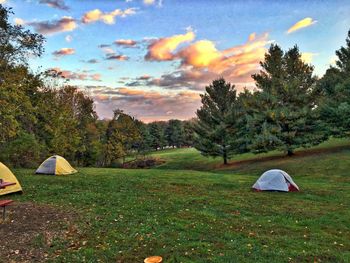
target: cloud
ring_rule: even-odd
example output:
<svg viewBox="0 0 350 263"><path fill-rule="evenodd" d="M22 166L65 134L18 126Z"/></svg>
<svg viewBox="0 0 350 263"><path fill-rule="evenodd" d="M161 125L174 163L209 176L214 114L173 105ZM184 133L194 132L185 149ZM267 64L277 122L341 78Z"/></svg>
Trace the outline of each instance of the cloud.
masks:
<svg viewBox="0 0 350 263"><path fill-rule="evenodd" d="M129 57L125 55L120 54L116 54L110 53L112 54L107 54L106 59L108 60L112 60L125 61L129 59Z"/></svg>
<svg viewBox="0 0 350 263"><path fill-rule="evenodd" d="M140 80L147 80L151 78L151 76L146 74L147 75L143 75L138 78Z"/></svg>
<svg viewBox="0 0 350 263"><path fill-rule="evenodd" d="M31 22L25 23L28 25L33 26L36 31L40 33L45 35L49 35L57 33L62 32L72 31L77 28L77 24L75 20L71 17L67 16L65 16L61 18L62 19L51 21Z"/></svg>
<svg viewBox="0 0 350 263"><path fill-rule="evenodd" d="M143 0L143 3L147 5L152 5L156 3L156 1L154 0Z"/></svg>
<svg viewBox="0 0 350 263"><path fill-rule="evenodd" d="M67 35L65 38L65 41L69 43L73 40L73 37L71 35Z"/></svg>
<svg viewBox="0 0 350 263"><path fill-rule="evenodd" d="M220 77L224 77L228 81L236 85L240 91L244 87L251 88L255 87L251 75L259 71L259 62L264 60L264 55L266 51L266 46L272 42L266 32L259 36L254 33L248 37L247 42L241 45L234 46L221 50L217 48L214 42L207 40L200 40L182 48L176 52L170 53L169 59L180 62L178 68L172 72L164 74L157 78L153 78L146 80L134 80L126 83L126 86L157 86L169 89L182 89L201 90L213 80Z"/></svg>
<svg viewBox="0 0 350 263"><path fill-rule="evenodd" d="M131 80L129 78L124 80L129 80L131 81L127 82L125 85L128 87L132 87L145 86L149 85L149 84L152 79L153 78L149 75L146 74L139 77L135 78ZM123 82L124 84L124 81Z"/></svg>
<svg viewBox="0 0 350 263"><path fill-rule="evenodd" d="M128 16L133 15L135 14L137 9L135 8L129 8L124 10L118 9L113 10L115 11L109 12L103 12L99 9L95 9L88 12L84 14L81 20L83 24L93 23L98 21L102 21L106 24L115 24L115 18L118 17L124 17Z"/></svg>
<svg viewBox="0 0 350 263"><path fill-rule="evenodd" d="M120 40L116 40L114 43L119 46L128 47L135 47L137 43L135 40L127 39L118 39Z"/></svg>
<svg viewBox="0 0 350 263"><path fill-rule="evenodd" d="M113 113L111 109L120 108L126 110L126 112L146 122L157 120L166 120L170 118L188 119L194 116L196 109L198 109L200 105L200 93L192 91L187 91L173 92L175 91L160 92L155 90L133 89L122 87L115 88L103 86L86 86L83 90L93 97L96 105L96 109L100 118L111 118Z"/></svg>
<svg viewBox="0 0 350 263"><path fill-rule="evenodd" d="M191 65L195 67L207 67L222 58L222 54L216 48L214 43L208 40L201 40L181 50L177 55L178 58L179 56L182 60L182 64L187 65Z"/></svg>
<svg viewBox="0 0 350 263"><path fill-rule="evenodd" d="M20 18L15 18L14 21L16 25L25 25L26 22L22 19Z"/></svg>
<svg viewBox="0 0 350 263"><path fill-rule="evenodd" d="M195 38L195 34L191 31L189 31L185 34L175 35L170 37L157 39L158 40L151 41L151 43L148 47L148 52L145 57L146 60L161 61L172 60L175 58L173 53L172 53L181 43L190 42Z"/></svg>
<svg viewBox="0 0 350 263"><path fill-rule="evenodd" d="M330 65L335 66L336 65L336 61L339 59L337 55L332 55L330 59L329 58L329 63Z"/></svg>
<svg viewBox="0 0 350 263"><path fill-rule="evenodd" d="M2 4L6 3L7 0L0 0L0 4Z"/></svg>
<svg viewBox="0 0 350 263"><path fill-rule="evenodd" d="M39 3L45 4L50 7L63 10L69 10L69 7L65 4L64 0L40 0Z"/></svg>
<svg viewBox="0 0 350 263"><path fill-rule="evenodd" d="M52 54L57 57L60 57L68 55L73 55L75 53L75 49L71 48L60 48L62 49L53 52Z"/></svg>
<svg viewBox="0 0 350 263"><path fill-rule="evenodd" d="M309 64L310 63L312 62L313 57L318 55L318 53L304 52L302 53L301 54L301 58L304 62Z"/></svg>
<svg viewBox="0 0 350 263"><path fill-rule="evenodd" d="M94 74L90 74L86 71L79 71L75 72L68 70L64 70L58 67L53 68L49 69L50 70L60 74L62 77L71 80L75 80L88 81L86 80L95 81L101 81L101 74L96 73Z"/></svg>
<svg viewBox="0 0 350 263"><path fill-rule="evenodd" d="M91 75L91 79L95 81L101 81L101 74L97 73Z"/></svg>
<svg viewBox="0 0 350 263"><path fill-rule="evenodd" d="M85 61L84 59L83 62L91 64L95 64L99 63L99 60L95 59L90 59Z"/></svg>
<svg viewBox="0 0 350 263"><path fill-rule="evenodd" d="M155 1L157 0L143 0L143 2L144 4L149 6L152 5L156 5L156 3L158 7L162 7L163 1L161 0Z"/></svg>
<svg viewBox="0 0 350 263"><path fill-rule="evenodd" d="M306 27L308 27L318 22L309 17L308 17L299 21L292 26L287 30L287 34L289 34L296 31Z"/></svg>

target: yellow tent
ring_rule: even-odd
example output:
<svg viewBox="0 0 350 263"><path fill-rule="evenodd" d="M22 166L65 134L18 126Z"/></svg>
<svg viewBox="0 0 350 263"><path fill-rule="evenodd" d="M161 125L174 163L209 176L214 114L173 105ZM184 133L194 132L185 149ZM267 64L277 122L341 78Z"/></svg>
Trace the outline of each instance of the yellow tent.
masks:
<svg viewBox="0 0 350 263"><path fill-rule="evenodd" d="M45 160L39 167L36 171L36 174L60 175L65 175L72 174L77 172L69 163L66 159L58 155L54 155Z"/></svg>
<svg viewBox="0 0 350 263"><path fill-rule="evenodd" d="M0 161L0 179L1 179L5 182L12 183L16 183L15 185L7 186L6 188L0 189L0 195L3 195L17 192L21 192L22 190L21 186L18 181L14 174L11 172L9 168L2 163Z"/></svg>

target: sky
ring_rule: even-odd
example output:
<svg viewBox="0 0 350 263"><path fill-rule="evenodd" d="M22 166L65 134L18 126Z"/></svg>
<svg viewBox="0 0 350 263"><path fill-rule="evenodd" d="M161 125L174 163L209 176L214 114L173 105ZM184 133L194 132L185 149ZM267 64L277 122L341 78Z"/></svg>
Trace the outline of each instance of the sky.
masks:
<svg viewBox="0 0 350 263"><path fill-rule="evenodd" d="M245 88L253 90L254 84L251 75L259 71L259 62L263 60L267 49L272 43L279 44L285 51L297 44L304 61L315 66L314 74L321 77L329 66L335 61L335 51L345 44L345 39L350 28L350 1L318 1L297 0L291 1L206 0L0 0L0 4L13 8L15 14L11 17L11 21L33 31L43 34L46 38L44 56L29 61L33 71L52 69L60 72L68 79L71 85L76 85L94 99L96 110L100 118L111 118L114 110L118 108L131 115L146 122L160 120L192 118L201 104L199 95L212 80L222 77L236 86L237 90L241 91Z"/></svg>

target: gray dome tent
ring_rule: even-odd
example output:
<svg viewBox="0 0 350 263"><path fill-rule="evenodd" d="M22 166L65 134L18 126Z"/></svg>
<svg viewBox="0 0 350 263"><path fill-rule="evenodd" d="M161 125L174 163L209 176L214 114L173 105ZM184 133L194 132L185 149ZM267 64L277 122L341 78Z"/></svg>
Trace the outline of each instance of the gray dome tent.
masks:
<svg viewBox="0 0 350 263"><path fill-rule="evenodd" d="M254 190L259 191L282 191L284 192L299 191L299 188L288 173L282 170L276 169L272 169L274 170L269 170L263 173L260 177L252 187Z"/></svg>

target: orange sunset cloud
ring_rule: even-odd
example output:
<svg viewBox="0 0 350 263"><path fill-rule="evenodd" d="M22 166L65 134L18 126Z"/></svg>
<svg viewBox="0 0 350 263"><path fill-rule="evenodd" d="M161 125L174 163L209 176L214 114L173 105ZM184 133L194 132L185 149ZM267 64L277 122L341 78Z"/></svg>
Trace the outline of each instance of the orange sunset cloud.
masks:
<svg viewBox="0 0 350 263"><path fill-rule="evenodd" d="M136 80L127 84L129 86L152 85L170 88L187 88L197 90L202 90L205 85L213 79L222 77L235 84L240 88L247 86L253 87L251 75L257 72L259 68L259 62L263 60L267 45L272 43L267 33L258 36L254 33L248 36L248 40L245 44L234 46L220 51L213 42L209 40L200 40L190 45L183 47L177 52L173 52L181 41L173 42L174 38L178 40L179 35L171 37L155 40L148 48L146 59L151 60L150 57L154 60L179 60L180 64L178 69L172 73L162 75L160 78L155 78L144 81ZM193 40L194 35L188 38L181 34L181 40L188 39ZM174 44L169 48L169 43Z"/></svg>
<svg viewBox="0 0 350 263"><path fill-rule="evenodd" d="M313 19L309 17L301 20L296 23L287 30L287 34L289 34L296 31L306 27L308 27L318 22L314 20Z"/></svg>
<svg viewBox="0 0 350 263"><path fill-rule="evenodd" d="M84 14L81 20L85 24L101 21L105 23L106 24L114 24L115 22L115 18L119 16L120 17L124 17L135 14L136 13L136 9L134 8L130 8L125 10L124 11L120 9L115 9L114 11L110 12L103 12L99 9L95 9L88 12Z"/></svg>
<svg viewBox="0 0 350 263"><path fill-rule="evenodd" d="M145 57L146 60L150 60L163 61L170 60L174 59L174 56L172 52L182 43L191 41L195 38L195 34L191 31L189 31L185 34L176 35L169 37L165 38L161 38L154 41L148 46L148 52Z"/></svg>

